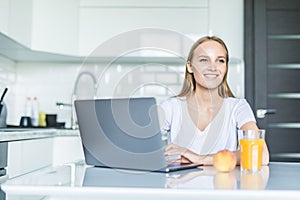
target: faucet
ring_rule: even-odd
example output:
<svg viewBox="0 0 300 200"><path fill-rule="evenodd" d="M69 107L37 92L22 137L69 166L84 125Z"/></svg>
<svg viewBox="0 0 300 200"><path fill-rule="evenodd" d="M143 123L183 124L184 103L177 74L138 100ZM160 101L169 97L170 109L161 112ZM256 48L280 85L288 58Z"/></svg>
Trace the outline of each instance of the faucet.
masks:
<svg viewBox="0 0 300 200"><path fill-rule="evenodd" d="M74 103L74 102L77 98L77 89L80 78L84 75L90 76L92 78L94 86L94 98L96 98L97 85L97 81L95 76L90 72L86 71L82 71L77 77L74 86L71 98L71 128L73 129L77 129L78 127L77 119L76 114Z"/></svg>

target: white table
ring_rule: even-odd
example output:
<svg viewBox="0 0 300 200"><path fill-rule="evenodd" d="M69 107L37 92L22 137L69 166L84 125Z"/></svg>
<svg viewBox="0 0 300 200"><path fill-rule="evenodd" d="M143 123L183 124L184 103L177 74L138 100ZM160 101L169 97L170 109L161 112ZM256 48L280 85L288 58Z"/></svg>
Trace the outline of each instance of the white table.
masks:
<svg viewBox="0 0 300 200"><path fill-rule="evenodd" d="M1 185L1 189L6 192L6 199L94 199L173 199L206 199L228 199L232 200L251 199L270 199L274 200L281 199L300 199L300 163L272 163L268 166L263 167L262 172L255 174L245 174L241 173L238 167L230 173L219 173L212 167L202 167L202 170L196 169L167 174L161 173L153 173L137 171L122 170L103 168L92 168L87 166L82 163L72 163L67 165L56 167L48 167L7 181Z"/></svg>

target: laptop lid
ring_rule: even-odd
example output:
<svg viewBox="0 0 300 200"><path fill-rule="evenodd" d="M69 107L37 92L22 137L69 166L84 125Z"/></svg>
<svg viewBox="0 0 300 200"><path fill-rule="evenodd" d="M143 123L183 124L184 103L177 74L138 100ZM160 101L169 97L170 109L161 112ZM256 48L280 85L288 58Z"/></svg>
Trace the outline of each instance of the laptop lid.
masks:
<svg viewBox="0 0 300 200"><path fill-rule="evenodd" d="M132 169L152 171L162 171L169 172L168 165L165 159L164 152L164 146L160 129L157 110L156 100L152 97L147 97L143 98L130 98L108 99L76 100L75 105L80 133L85 157L86 164L95 166L126 169ZM181 167L173 165L171 171ZM184 168L190 168L186 164Z"/></svg>

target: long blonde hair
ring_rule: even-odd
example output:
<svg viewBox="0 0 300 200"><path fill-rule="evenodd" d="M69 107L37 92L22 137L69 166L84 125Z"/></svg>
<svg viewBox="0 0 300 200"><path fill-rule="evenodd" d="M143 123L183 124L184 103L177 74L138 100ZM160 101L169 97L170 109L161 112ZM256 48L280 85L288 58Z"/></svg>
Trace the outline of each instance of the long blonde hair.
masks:
<svg viewBox="0 0 300 200"><path fill-rule="evenodd" d="M228 50L223 40L215 36L206 36L197 40L193 45L190 50L186 63L185 77L184 82L182 88L180 92L177 96L180 97L187 96L194 92L196 88L196 82L193 73L189 73L187 69L187 61L191 62L192 58L193 58L195 49L201 44L205 42L210 40L215 41L222 45L224 48L226 52L226 67L227 69L222 82L218 88L218 95L224 98L229 97L234 97L234 96L227 82L228 63L229 59Z"/></svg>

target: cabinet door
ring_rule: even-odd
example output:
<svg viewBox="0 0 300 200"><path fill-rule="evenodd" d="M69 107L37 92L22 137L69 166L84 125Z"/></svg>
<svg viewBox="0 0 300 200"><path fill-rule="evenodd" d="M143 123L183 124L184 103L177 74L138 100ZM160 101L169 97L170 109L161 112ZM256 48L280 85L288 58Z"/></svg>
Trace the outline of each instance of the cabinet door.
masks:
<svg viewBox="0 0 300 200"><path fill-rule="evenodd" d="M8 36L12 38L22 44L29 47L31 46L32 28L32 9L33 1L15 0L9 0L9 5L8 9L9 13L8 22L8 33L7 31Z"/></svg>
<svg viewBox="0 0 300 200"><path fill-rule="evenodd" d="M33 171L40 168L48 166L52 164L52 154L53 138L48 138L46 139L27 140L23 141L9 142L8 147L8 163L7 172L10 178L26 173Z"/></svg>
<svg viewBox="0 0 300 200"><path fill-rule="evenodd" d="M0 3L0 32L7 34L8 30L8 26L9 10L9 0L1 0Z"/></svg>
<svg viewBox="0 0 300 200"><path fill-rule="evenodd" d="M56 53L72 55L76 55L78 51L78 4L79 0L40 0L38 1L34 1L33 5L32 28L32 49Z"/></svg>
<svg viewBox="0 0 300 200"><path fill-rule="evenodd" d="M147 27L149 28L166 29L176 31L183 34L203 34L208 33L209 11L208 0L199 0L185 1L175 0L161 1L157 0L147 1L140 1L136 0L130 1L122 1L118 0L110 1L86 1L82 0L80 5L79 22L79 44L80 54L87 55L104 42L120 34L130 31ZM138 42L144 38L137 38L134 40L129 42ZM165 38L161 37L158 41L163 42Z"/></svg>
<svg viewBox="0 0 300 200"><path fill-rule="evenodd" d="M300 137L299 133L300 127L300 115L298 111L300 106L300 94L299 90L300 78L300 59L299 55L300 47L300 30L299 26L300 10L300 1L288 0L283 1L277 0L245 0L246 5L245 20L248 20L245 24L245 38L246 79L246 97L251 103L257 114L257 122L260 127L266 129L266 141L268 145L270 153L270 160L275 162L280 161L300 161Z"/></svg>
<svg viewBox="0 0 300 200"><path fill-rule="evenodd" d="M73 162L80 161L84 160L84 158L82 146L80 137L74 136L75 137L67 136L65 137L57 137L53 139L53 160L52 165L60 165Z"/></svg>

